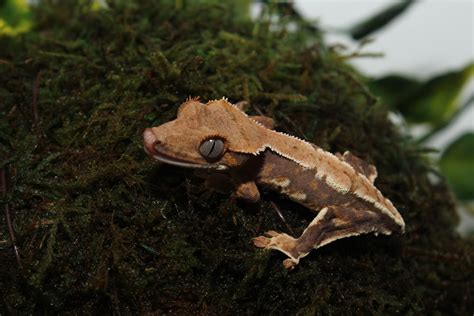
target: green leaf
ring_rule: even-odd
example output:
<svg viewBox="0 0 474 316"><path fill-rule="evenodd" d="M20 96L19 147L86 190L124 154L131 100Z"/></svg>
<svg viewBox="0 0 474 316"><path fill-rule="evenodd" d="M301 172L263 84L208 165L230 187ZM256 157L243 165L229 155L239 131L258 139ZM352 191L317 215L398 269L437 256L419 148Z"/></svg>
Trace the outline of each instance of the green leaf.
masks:
<svg viewBox="0 0 474 316"><path fill-rule="evenodd" d="M380 12L364 21L356 25L350 30L350 34L353 39L358 40L382 28L405 11L411 5L416 1L410 0L403 0L405 1L400 1L386 8Z"/></svg>
<svg viewBox="0 0 474 316"><path fill-rule="evenodd" d="M460 106L460 96L462 91L465 86L474 75L474 64L469 64L463 69L446 73L433 78L425 83L411 96L397 106L401 113L410 121L418 123L429 123L435 127L449 120Z"/></svg>
<svg viewBox="0 0 474 316"><path fill-rule="evenodd" d="M370 90L375 94L380 97L381 97L384 102L392 108L397 109L398 104L399 104L405 99L419 89L422 84L421 82L415 79L402 76L398 75L389 75L373 81L369 83Z"/></svg>
<svg viewBox="0 0 474 316"><path fill-rule="evenodd" d="M9 35L15 35L19 33L25 32L29 30L31 26L31 13L28 5L27 0L4 0L0 2L0 35L4 34Z"/></svg>
<svg viewBox="0 0 474 316"><path fill-rule="evenodd" d="M443 173L452 187L458 198L467 200L474 199L474 133L470 132L463 135L450 144L443 154L440 161L440 167Z"/></svg>
<svg viewBox="0 0 474 316"><path fill-rule="evenodd" d="M474 64L471 63L462 69L442 74L432 78L425 82L420 82L414 79L398 76L389 76L376 80L371 84L371 88L374 93L378 95L392 108L402 113L402 114L409 123L427 123L434 127L440 126L451 119L460 106L460 99L461 93L468 82L474 75Z"/></svg>

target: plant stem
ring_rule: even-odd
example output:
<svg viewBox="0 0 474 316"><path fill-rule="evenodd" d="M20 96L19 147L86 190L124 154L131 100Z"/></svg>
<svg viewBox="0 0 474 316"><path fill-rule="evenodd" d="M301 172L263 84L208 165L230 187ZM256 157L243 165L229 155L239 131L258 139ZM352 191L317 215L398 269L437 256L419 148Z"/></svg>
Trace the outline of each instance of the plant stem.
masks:
<svg viewBox="0 0 474 316"><path fill-rule="evenodd" d="M16 244L16 240L10 215L9 206L7 202L5 202L5 212L6 222L8 229L11 243L13 247L16 259L19 267L22 268L22 265L19 253L19 250ZM6 173L4 169L1 169L0 172L1 186L3 198L4 197L6 196L7 188Z"/></svg>

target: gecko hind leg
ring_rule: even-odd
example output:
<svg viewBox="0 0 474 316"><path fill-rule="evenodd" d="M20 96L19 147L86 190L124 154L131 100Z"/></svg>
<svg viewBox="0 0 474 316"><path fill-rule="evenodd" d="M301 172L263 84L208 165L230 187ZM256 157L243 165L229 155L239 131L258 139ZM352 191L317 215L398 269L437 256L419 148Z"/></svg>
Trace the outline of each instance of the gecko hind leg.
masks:
<svg viewBox="0 0 474 316"><path fill-rule="evenodd" d="M280 251L286 254L289 258L283 261L283 264L286 269L291 270L299 263L300 259L308 255L311 250L318 248L338 239L372 232L390 234L392 230L384 224L383 217L384 215L366 210L362 210L349 206L332 206L323 208L308 226L299 238L295 238L284 233L278 233L274 231L269 231L263 236L256 237L253 241L255 246L260 248L273 249Z"/></svg>

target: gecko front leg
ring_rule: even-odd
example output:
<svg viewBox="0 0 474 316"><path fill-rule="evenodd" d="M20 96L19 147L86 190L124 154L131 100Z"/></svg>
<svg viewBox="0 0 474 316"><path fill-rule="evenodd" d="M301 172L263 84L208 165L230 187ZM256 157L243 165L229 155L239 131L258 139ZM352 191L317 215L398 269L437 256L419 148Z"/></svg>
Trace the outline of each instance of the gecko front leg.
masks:
<svg viewBox="0 0 474 316"><path fill-rule="evenodd" d="M301 258L305 257L312 249L318 248L338 239L372 232L390 234L393 228L386 216L380 213L367 210L362 210L349 205L343 206L331 206L323 208L305 230L299 238L295 238L284 233L278 233L274 231L269 231L263 236L256 237L253 241L255 246L261 248L278 250L286 254L289 258L283 261L284 267L290 270L294 268L299 262Z"/></svg>
<svg viewBox="0 0 474 316"><path fill-rule="evenodd" d="M232 176L227 174L214 173L216 174L205 175L198 175L206 179L205 180L203 189L205 192L205 197L207 197L214 192L223 193L223 194L230 193L232 194L231 199L241 199L245 201L253 203L257 202L260 198L260 193L254 181L250 180L243 181Z"/></svg>
<svg viewBox="0 0 474 316"><path fill-rule="evenodd" d="M241 183L237 184L233 193L233 195L237 198L253 203L259 201L260 197L260 193L254 181L249 181Z"/></svg>

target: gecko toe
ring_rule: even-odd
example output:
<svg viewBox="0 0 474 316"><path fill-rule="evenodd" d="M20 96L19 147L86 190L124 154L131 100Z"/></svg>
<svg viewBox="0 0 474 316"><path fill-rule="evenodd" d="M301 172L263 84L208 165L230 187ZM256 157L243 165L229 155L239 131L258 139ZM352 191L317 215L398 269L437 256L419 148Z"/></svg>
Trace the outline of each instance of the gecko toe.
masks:
<svg viewBox="0 0 474 316"><path fill-rule="evenodd" d="M259 248L269 248L267 247L269 246L271 239L264 236L261 236L253 238L253 242L254 246L258 247Z"/></svg>
<svg viewBox="0 0 474 316"><path fill-rule="evenodd" d="M289 259L285 259L283 262L283 266L289 271L293 270L296 267L297 263L293 261L295 260Z"/></svg>

